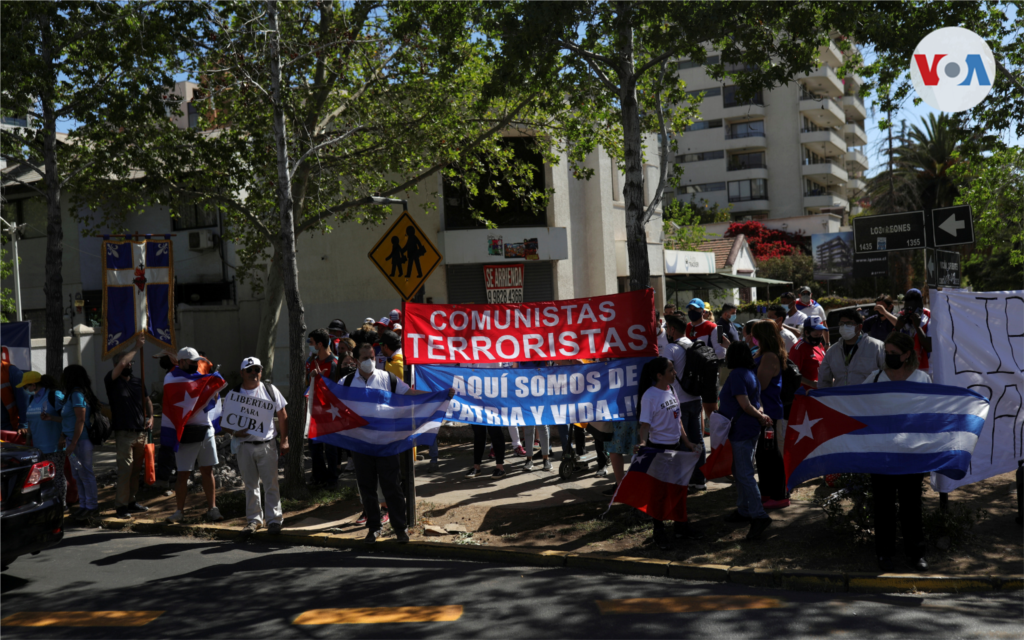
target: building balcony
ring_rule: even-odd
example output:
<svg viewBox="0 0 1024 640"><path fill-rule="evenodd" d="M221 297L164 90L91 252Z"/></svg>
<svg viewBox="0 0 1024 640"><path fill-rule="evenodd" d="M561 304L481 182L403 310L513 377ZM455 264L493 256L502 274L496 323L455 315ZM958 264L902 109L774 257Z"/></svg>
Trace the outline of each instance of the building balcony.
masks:
<svg viewBox="0 0 1024 640"><path fill-rule="evenodd" d="M797 79L806 89L818 94L837 98L842 96L844 91L843 81L839 78L828 64L824 64L817 69L807 74L798 74Z"/></svg>
<svg viewBox="0 0 1024 640"><path fill-rule="evenodd" d="M799 109L801 114L809 119L812 124L820 128L841 127L846 121L846 115L838 99L823 97L816 98L804 93L799 103Z"/></svg>
<svg viewBox="0 0 1024 640"><path fill-rule="evenodd" d="M743 104L741 105L724 106L722 112L722 117L725 121L742 120L759 117L764 117L765 113L765 108L763 104Z"/></svg>
<svg viewBox="0 0 1024 640"><path fill-rule="evenodd" d="M802 145L806 146L817 154L825 156L840 156L846 153L847 149L847 144L836 130L826 129L828 130L805 130L800 133L800 141Z"/></svg>
<svg viewBox="0 0 1024 640"><path fill-rule="evenodd" d="M846 185L848 194L856 194L864 192L866 188L866 181L861 177L848 177Z"/></svg>
<svg viewBox="0 0 1024 640"><path fill-rule="evenodd" d="M762 150L766 148L766 138L764 132L750 132L743 134L731 134L726 131L723 147L725 151L729 152L736 151L747 151Z"/></svg>
<svg viewBox="0 0 1024 640"><path fill-rule="evenodd" d="M867 144L867 135L863 128L858 124L851 122L847 122L843 127L843 135L846 141L847 146L863 146Z"/></svg>
<svg viewBox="0 0 1024 640"><path fill-rule="evenodd" d="M821 181L825 181L831 184L840 183L846 183L848 179L848 173L836 160L820 162L815 164L804 164L801 169L802 176Z"/></svg>
<svg viewBox="0 0 1024 640"><path fill-rule="evenodd" d="M863 99L855 95L845 95L842 100L843 104L843 109L846 115L847 120L851 120L862 121L866 119L867 114Z"/></svg>
<svg viewBox="0 0 1024 640"><path fill-rule="evenodd" d="M846 210L849 205L848 201L837 193L831 193L824 190L817 190L805 192L803 204L805 209L810 210L815 213L820 213L824 210Z"/></svg>
<svg viewBox="0 0 1024 640"><path fill-rule="evenodd" d="M830 40L827 45L819 46L819 60L833 67L840 67L843 63L843 55L842 53L835 43Z"/></svg>
<svg viewBox="0 0 1024 640"><path fill-rule="evenodd" d="M768 168L763 167L747 167L735 169L730 167L728 170L727 181L733 181L752 179L768 179Z"/></svg>
<svg viewBox="0 0 1024 640"><path fill-rule="evenodd" d="M859 151L847 151L845 154L845 159L849 170L854 171L867 171L869 168L868 160L865 154Z"/></svg>
<svg viewBox="0 0 1024 640"><path fill-rule="evenodd" d="M770 209L769 199L765 196L758 196L757 199L751 199L734 202L730 200L731 210L733 214L737 214L755 211L764 211Z"/></svg>
<svg viewBox="0 0 1024 640"><path fill-rule="evenodd" d="M857 72L852 72L847 74L843 80L846 94L856 94L860 89L863 84L863 79Z"/></svg>

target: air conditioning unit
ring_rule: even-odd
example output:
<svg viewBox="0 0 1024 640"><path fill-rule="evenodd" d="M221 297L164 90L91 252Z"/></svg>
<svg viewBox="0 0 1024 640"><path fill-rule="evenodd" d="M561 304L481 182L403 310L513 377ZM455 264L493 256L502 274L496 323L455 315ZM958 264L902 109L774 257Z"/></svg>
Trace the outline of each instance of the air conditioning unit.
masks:
<svg viewBox="0 0 1024 640"><path fill-rule="evenodd" d="M200 251L211 250L215 248L215 235L210 231L191 231L189 234L189 250L196 251Z"/></svg>

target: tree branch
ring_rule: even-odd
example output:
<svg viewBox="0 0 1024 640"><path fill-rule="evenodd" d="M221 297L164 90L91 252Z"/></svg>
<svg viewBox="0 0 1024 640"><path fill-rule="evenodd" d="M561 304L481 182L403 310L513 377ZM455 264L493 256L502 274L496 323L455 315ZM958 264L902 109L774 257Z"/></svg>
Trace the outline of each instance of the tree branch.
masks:
<svg viewBox="0 0 1024 640"><path fill-rule="evenodd" d="M668 156L668 147L669 143L667 126L663 107L661 86L667 73L667 57L662 59L662 67L659 79L659 86L654 95L656 113L659 125L659 151L660 161L658 185L650 202L643 214L643 224L649 222L662 199L666 185L669 167Z"/></svg>

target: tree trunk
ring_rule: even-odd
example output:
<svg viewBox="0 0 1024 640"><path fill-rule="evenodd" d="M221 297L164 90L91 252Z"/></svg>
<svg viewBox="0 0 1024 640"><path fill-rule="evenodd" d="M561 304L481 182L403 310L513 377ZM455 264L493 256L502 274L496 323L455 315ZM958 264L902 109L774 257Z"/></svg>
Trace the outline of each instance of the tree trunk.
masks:
<svg viewBox="0 0 1024 640"><path fill-rule="evenodd" d="M634 11L630 2L619 2L618 29L620 64L619 75L621 119L623 131L625 175L623 194L626 210L627 248L631 290L641 290L649 287L650 271L644 215L644 182L642 148L643 143L635 77L632 16Z"/></svg>
<svg viewBox="0 0 1024 640"><path fill-rule="evenodd" d="M260 323L255 352L262 362L266 375L273 378L277 329L284 300L285 287L282 277L281 258L275 247L268 270L267 278L264 288L264 303L261 310ZM280 378L284 379L286 373L282 371Z"/></svg>
<svg viewBox="0 0 1024 640"><path fill-rule="evenodd" d="M62 271L63 235L61 213L61 190L56 153L56 118L53 100L53 90L48 86L40 96L43 118L43 155L45 175L47 210L47 231L45 277L44 289L45 305L46 373L58 380L63 369L63 343L64 331L63 308L63 284ZM49 11L41 11L40 15L41 39L41 53L44 64L54 64L53 37Z"/></svg>
<svg viewBox="0 0 1024 640"><path fill-rule="evenodd" d="M284 493L294 495L304 490L303 460L304 420L304 383L305 373L303 355L306 328L299 287L295 237L295 224L289 167L287 133L281 94L280 36L278 21L278 6L276 0L268 0L268 39L273 107L273 124L277 156L278 198L281 220L281 228L277 240L276 252L281 256L281 271L288 311L289 329L289 381L288 402L292 410L288 417L289 452L286 459Z"/></svg>

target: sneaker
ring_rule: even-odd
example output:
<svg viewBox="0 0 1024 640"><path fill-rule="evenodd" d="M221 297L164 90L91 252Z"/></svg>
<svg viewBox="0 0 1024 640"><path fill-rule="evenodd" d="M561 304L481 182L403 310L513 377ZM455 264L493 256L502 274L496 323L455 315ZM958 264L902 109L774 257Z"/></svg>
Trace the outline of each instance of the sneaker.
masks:
<svg viewBox="0 0 1024 640"><path fill-rule="evenodd" d="M520 445L513 449L513 455L517 457L526 457L527 455L526 451L524 447Z"/></svg>
<svg viewBox="0 0 1024 640"><path fill-rule="evenodd" d="M126 506L116 508L115 517L122 519L131 519L132 517L128 507ZM182 512L175 512L179 514Z"/></svg>
<svg viewBox="0 0 1024 640"><path fill-rule="evenodd" d="M360 514L360 515L356 521L356 525L360 526L364 526L365 525L367 521L367 517L365 511Z"/></svg>
<svg viewBox="0 0 1024 640"><path fill-rule="evenodd" d="M205 516L206 519L211 522L217 522L223 520L224 518L220 511L218 507L214 507L207 512Z"/></svg>
<svg viewBox="0 0 1024 640"><path fill-rule="evenodd" d="M525 462L523 468L524 471L532 471L533 467L533 462L532 458L528 458Z"/></svg>
<svg viewBox="0 0 1024 640"><path fill-rule="evenodd" d="M790 506L790 499L778 500L772 500L770 499L762 503L764 508L764 509L768 510L785 508Z"/></svg>
<svg viewBox="0 0 1024 640"><path fill-rule="evenodd" d="M926 572L928 569L928 563L923 557L914 559L908 558L908 564L913 572Z"/></svg>
<svg viewBox="0 0 1024 640"><path fill-rule="evenodd" d="M543 463L543 467L542 467L544 471L551 471L552 469L552 465L549 459L544 459Z"/></svg>
<svg viewBox="0 0 1024 640"><path fill-rule="evenodd" d="M500 479L506 476L506 472L502 469L498 469L496 468L494 472L491 474L492 478Z"/></svg>
<svg viewBox="0 0 1024 640"><path fill-rule="evenodd" d="M282 528L282 524L279 522L272 522L268 527L268 533L272 535L277 535L281 533Z"/></svg>
<svg viewBox="0 0 1024 640"><path fill-rule="evenodd" d="M603 477L607 476L608 472L608 468L607 465L605 465L600 467L596 470L595 475L598 477Z"/></svg>
<svg viewBox="0 0 1024 640"><path fill-rule="evenodd" d="M481 473L481 469L474 467L470 467L465 477L472 478L478 477Z"/></svg>
<svg viewBox="0 0 1024 640"><path fill-rule="evenodd" d="M183 511L177 509L173 514L165 519L165 522L170 523L175 523L180 522L183 518Z"/></svg>
<svg viewBox="0 0 1024 640"><path fill-rule="evenodd" d="M73 517L78 522L88 522L92 518L98 515L99 511L97 507L92 509L79 509Z"/></svg>
<svg viewBox="0 0 1024 640"><path fill-rule="evenodd" d="M750 529L746 537L747 540L755 540L759 539L762 533L771 525L772 521L771 517L766 517L762 518L758 518L751 521Z"/></svg>
<svg viewBox="0 0 1024 640"><path fill-rule="evenodd" d="M242 535L247 537L252 535L258 531L261 527L261 522L253 520L248 522L241 531Z"/></svg>
<svg viewBox="0 0 1024 640"><path fill-rule="evenodd" d="M699 492L707 490L706 484L690 484L688 487L688 493L692 493Z"/></svg>
<svg viewBox="0 0 1024 640"><path fill-rule="evenodd" d="M410 539L407 530L401 530L396 532L396 536L398 544L405 544L410 542Z"/></svg>
<svg viewBox="0 0 1024 640"><path fill-rule="evenodd" d="M148 512L149 508L136 502L132 502L127 505L127 510L132 513L139 513Z"/></svg>
<svg viewBox="0 0 1024 640"><path fill-rule="evenodd" d="M388 524L390 520L388 510L385 508L381 510L381 526Z"/></svg>
<svg viewBox="0 0 1024 640"><path fill-rule="evenodd" d="M726 523L733 523L738 524L751 522L751 518L747 516L742 515L735 509L731 514L724 519Z"/></svg>
<svg viewBox="0 0 1024 640"><path fill-rule="evenodd" d="M381 534L381 530L369 530L364 538L364 542L368 545L372 546L376 543L377 539Z"/></svg>

